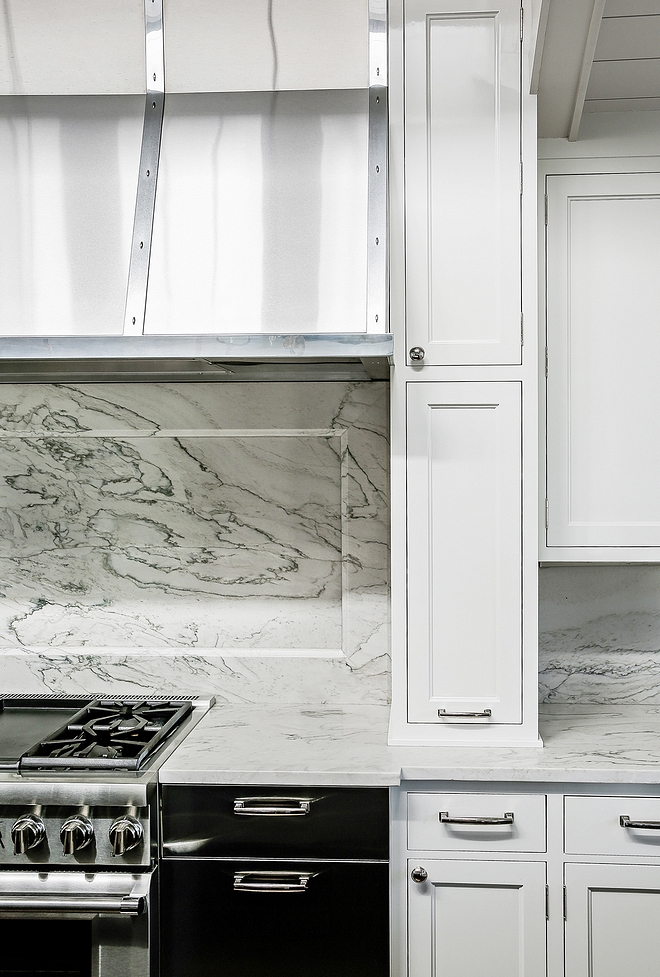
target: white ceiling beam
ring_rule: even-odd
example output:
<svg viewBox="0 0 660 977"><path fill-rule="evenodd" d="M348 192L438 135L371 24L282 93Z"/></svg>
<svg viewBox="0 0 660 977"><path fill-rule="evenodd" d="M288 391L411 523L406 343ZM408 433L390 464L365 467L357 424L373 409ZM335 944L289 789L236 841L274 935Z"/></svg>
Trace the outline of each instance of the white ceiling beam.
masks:
<svg viewBox="0 0 660 977"><path fill-rule="evenodd" d="M588 86L602 18L606 0L594 0L592 14L584 50L569 132L568 137L569 141L576 141L583 112L585 99Z"/></svg>
<svg viewBox="0 0 660 977"><path fill-rule="evenodd" d="M576 137L580 121L604 6L606 0L550 0L542 46L538 76L538 116L540 137Z"/></svg>
<svg viewBox="0 0 660 977"><path fill-rule="evenodd" d="M538 94L541 67L550 6L550 0L538 0L533 6L534 19L536 22L536 30L533 59L532 64L530 82L530 94L534 95Z"/></svg>

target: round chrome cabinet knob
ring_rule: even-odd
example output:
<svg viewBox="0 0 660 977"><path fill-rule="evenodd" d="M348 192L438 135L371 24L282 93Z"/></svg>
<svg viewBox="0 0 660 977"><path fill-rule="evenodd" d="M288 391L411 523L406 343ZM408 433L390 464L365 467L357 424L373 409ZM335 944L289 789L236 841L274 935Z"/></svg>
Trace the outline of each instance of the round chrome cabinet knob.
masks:
<svg viewBox="0 0 660 977"><path fill-rule="evenodd" d="M109 836L113 851L113 855L122 855L138 846L142 841L144 832L141 824L138 819L130 815L123 815L116 819L109 828Z"/></svg>
<svg viewBox="0 0 660 977"><path fill-rule="evenodd" d="M420 346L414 346L409 351L409 356L412 361L416 362L420 362L424 360L425 354L425 350Z"/></svg>
<svg viewBox="0 0 660 977"><path fill-rule="evenodd" d="M92 823L89 818L81 814L70 816L62 825L60 831L60 839L62 843L64 855L70 855L90 845L94 836L94 831Z"/></svg>
<svg viewBox="0 0 660 977"><path fill-rule="evenodd" d="M17 818L11 829L11 833L14 849L14 855L23 854L36 847L42 842L46 835L44 823L40 817L34 814L30 813Z"/></svg>
<svg viewBox="0 0 660 977"><path fill-rule="evenodd" d="M428 873L423 867L419 866L414 868L411 872L411 877L414 882L420 884L424 883L428 878Z"/></svg>

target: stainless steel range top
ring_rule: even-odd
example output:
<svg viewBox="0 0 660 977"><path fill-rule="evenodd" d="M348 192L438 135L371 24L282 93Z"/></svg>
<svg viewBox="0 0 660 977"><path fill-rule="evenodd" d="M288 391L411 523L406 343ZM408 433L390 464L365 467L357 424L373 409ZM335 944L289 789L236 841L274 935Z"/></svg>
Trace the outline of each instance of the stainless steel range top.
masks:
<svg viewBox="0 0 660 977"><path fill-rule="evenodd" d="M157 768L212 705L214 699L153 697L112 697L11 696L0 699L0 869L39 867L145 871L154 866L158 850L157 838L158 824L156 790Z"/></svg>

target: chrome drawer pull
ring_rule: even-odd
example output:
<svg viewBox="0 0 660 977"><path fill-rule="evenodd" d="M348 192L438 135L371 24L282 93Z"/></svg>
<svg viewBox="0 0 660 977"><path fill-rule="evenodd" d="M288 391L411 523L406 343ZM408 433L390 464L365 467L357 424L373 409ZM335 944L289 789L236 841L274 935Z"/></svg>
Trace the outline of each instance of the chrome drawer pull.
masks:
<svg viewBox="0 0 660 977"><path fill-rule="evenodd" d="M310 813L312 800L287 797L244 797L234 799L233 814L244 816L303 816Z"/></svg>
<svg viewBox="0 0 660 977"><path fill-rule="evenodd" d="M621 815L619 821L622 828L630 828L653 829L660 830L660 821L639 821L631 820L629 816L625 815Z"/></svg>
<svg viewBox="0 0 660 977"><path fill-rule="evenodd" d="M492 710L487 708L482 711L453 712L449 712L444 709L439 709L438 714L439 718L490 718L492 715Z"/></svg>
<svg viewBox="0 0 660 977"><path fill-rule="evenodd" d="M274 872L244 871L235 873L233 887L235 891L246 891L264 893L303 893L307 891L309 882L318 873L296 872Z"/></svg>
<svg viewBox="0 0 660 977"><path fill-rule="evenodd" d="M440 822L446 824L471 825L509 825L514 823L514 812L506 812L502 817L450 817L449 812L439 812L439 818Z"/></svg>

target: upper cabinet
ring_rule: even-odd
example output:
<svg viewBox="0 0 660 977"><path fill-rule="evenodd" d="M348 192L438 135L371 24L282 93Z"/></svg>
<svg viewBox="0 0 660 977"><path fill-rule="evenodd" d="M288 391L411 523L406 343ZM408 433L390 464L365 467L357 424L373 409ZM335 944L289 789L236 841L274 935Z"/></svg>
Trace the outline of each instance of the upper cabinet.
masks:
<svg viewBox="0 0 660 977"><path fill-rule="evenodd" d="M657 436L660 396L656 370L660 354L658 311L660 307L660 172L634 170L657 168L658 160L642 160L564 163L578 169L602 170L598 172L549 173L546 178L547 224L546 235L547 367L546 518L543 560L614 561L657 560L660 556L660 443ZM629 172L601 172L615 167Z"/></svg>
<svg viewBox="0 0 660 977"><path fill-rule="evenodd" d="M411 357L430 365L520 364L521 358L522 311L521 306L521 0L502 0L490 8L476 0L450 0L433 7L425 0L405 0L405 195L406 217L406 328L408 349L419 348Z"/></svg>

